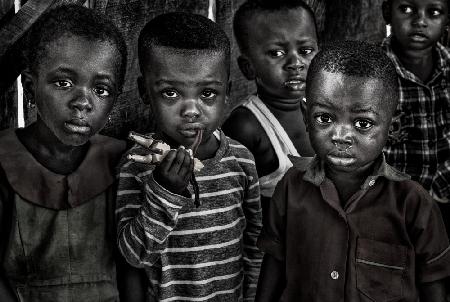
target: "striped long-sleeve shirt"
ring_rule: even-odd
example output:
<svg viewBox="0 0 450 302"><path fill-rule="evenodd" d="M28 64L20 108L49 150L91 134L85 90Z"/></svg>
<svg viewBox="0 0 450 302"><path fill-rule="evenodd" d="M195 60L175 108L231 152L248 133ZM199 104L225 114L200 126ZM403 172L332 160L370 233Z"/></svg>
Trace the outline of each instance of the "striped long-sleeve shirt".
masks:
<svg viewBox="0 0 450 302"><path fill-rule="evenodd" d="M228 138L221 131L220 136L221 143L215 157L202 161L204 168L195 174L199 187L201 206L196 208L193 199L174 194L159 185L152 177L153 166L125 161L120 168L117 202L118 242L120 250L129 263L134 266L144 268L150 283L150 291L160 302L173 301L231 301L254 300L262 254L256 247L256 240L261 228L261 214L258 178L252 154L242 145ZM137 153L142 152L139 146L135 146L130 152Z"/></svg>

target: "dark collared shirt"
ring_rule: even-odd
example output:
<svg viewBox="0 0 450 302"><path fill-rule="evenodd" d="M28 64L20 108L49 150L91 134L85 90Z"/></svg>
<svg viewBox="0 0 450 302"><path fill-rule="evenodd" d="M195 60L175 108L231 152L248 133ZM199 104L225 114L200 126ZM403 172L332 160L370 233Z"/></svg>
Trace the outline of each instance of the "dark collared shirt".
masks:
<svg viewBox="0 0 450 302"><path fill-rule="evenodd" d="M404 67L391 47L391 37L387 37L381 46L394 64L398 75L399 91L399 104L393 122L393 130L385 147L386 161L401 171L411 175L412 179L420 183L438 200L449 201L450 197L450 71L450 52L438 42L434 50L435 68L429 81L424 83L415 75Z"/></svg>
<svg viewBox="0 0 450 302"><path fill-rule="evenodd" d="M413 302L418 299L417 283L439 280L450 274L450 249L442 218L436 204L421 186L385 163L384 158L380 158L372 175L367 178L359 190L343 206L334 185L326 176L320 160L303 158L298 160L277 185L270 205L268 223L264 225L262 233L258 240L258 247L284 263L287 283L280 301L310 302L365 301L390 301L396 299Z"/></svg>

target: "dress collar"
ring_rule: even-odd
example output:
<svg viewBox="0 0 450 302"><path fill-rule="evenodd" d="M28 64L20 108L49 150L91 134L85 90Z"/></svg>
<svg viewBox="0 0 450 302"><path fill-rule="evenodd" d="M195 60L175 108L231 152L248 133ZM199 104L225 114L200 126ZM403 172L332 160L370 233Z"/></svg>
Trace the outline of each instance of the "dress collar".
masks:
<svg viewBox="0 0 450 302"><path fill-rule="evenodd" d="M57 210L76 207L90 200L107 189L115 181L115 167L121 155L125 149L125 142L101 135L95 135L90 140L90 146L85 158L77 169L69 175L60 175L49 170L38 162L19 140L13 128L0 132L0 140L2 144L0 151L0 166L4 170L9 183L16 193L29 202L48 208Z"/></svg>

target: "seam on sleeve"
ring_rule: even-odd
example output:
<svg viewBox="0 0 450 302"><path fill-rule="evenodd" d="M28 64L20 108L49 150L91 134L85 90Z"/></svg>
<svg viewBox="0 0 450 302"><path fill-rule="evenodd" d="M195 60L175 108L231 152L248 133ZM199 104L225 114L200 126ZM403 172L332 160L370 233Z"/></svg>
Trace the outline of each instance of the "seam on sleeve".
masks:
<svg viewBox="0 0 450 302"><path fill-rule="evenodd" d="M435 257L427 261L426 264L430 264L438 260L446 255L450 250L450 246L445 249L445 250Z"/></svg>

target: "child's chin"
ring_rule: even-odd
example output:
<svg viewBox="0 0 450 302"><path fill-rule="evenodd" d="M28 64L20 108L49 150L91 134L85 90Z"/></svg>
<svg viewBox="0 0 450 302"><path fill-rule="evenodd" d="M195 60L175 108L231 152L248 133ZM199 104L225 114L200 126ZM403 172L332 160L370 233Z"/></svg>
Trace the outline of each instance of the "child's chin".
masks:
<svg viewBox="0 0 450 302"><path fill-rule="evenodd" d="M79 135L73 134L69 136L60 137L59 139L64 145L69 146L76 147L81 146L87 143L89 140L91 136L87 135Z"/></svg>

